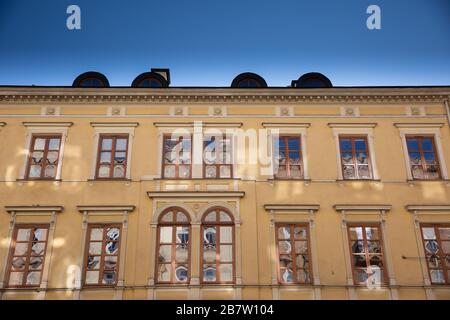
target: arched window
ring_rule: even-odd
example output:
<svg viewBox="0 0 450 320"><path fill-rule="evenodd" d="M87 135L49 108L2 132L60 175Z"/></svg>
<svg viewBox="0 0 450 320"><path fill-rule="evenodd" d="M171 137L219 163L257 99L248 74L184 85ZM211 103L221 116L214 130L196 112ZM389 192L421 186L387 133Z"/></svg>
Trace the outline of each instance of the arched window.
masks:
<svg viewBox="0 0 450 320"><path fill-rule="evenodd" d="M158 283L188 283L190 278L190 221L188 213L184 209L177 207L172 207L167 209L161 214L158 225L158 240L157 238L158 257L156 269L157 274L156 277Z"/></svg>
<svg viewBox="0 0 450 320"><path fill-rule="evenodd" d="M291 87L306 88L328 88L332 87L332 83L331 82L327 77L320 73L314 72L310 72L312 73L307 73L303 75L297 80L292 81L291 85L293 86Z"/></svg>
<svg viewBox="0 0 450 320"><path fill-rule="evenodd" d="M227 209L219 207L215 207L206 212L202 219L201 235L202 239L201 256L201 275L203 283L235 283L234 230L234 223L233 218Z"/></svg>
<svg viewBox="0 0 450 320"><path fill-rule="evenodd" d="M258 88L267 87L267 84L265 80L260 76L254 73L247 72L245 73L240 74L234 78L232 82L231 87L238 88Z"/></svg>
<svg viewBox="0 0 450 320"><path fill-rule="evenodd" d="M155 72L146 72L141 74L134 79L132 83L132 87L149 88L155 88L168 87L169 83L168 82L164 77L159 74Z"/></svg>
<svg viewBox="0 0 450 320"><path fill-rule="evenodd" d="M98 72L87 72L78 76L74 81L72 86L75 87L109 87L109 82L107 78L102 74Z"/></svg>

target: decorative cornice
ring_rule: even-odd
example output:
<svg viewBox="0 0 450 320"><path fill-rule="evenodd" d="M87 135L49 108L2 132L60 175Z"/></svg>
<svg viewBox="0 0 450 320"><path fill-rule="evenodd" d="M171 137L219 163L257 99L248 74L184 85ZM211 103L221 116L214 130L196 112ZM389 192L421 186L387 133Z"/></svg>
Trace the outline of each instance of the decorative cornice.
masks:
<svg viewBox="0 0 450 320"><path fill-rule="evenodd" d="M71 127L73 124L73 122L23 122L22 124L26 127Z"/></svg>
<svg viewBox="0 0 450 320"><path fill-rule="evenodd" d="M394 126L398 128L440 128L444 126L446 124L444 123L394 123Z"/></svg>
<svg viewBox="0 0 450 320"><path fill-rule="evenodd" d="M320 207L320 205L310 204L265 204L263 208L267 211L276 212L286 212L291 211L289 212L296 211L294 212L305 211L309 212L312 211L318 211Z"/></svg>
<svg viewBox="0 0 450 320"><path fill-rule="evenodd" d="M328 123L328 126L331 128L373 128L377 126L377 123Z"/></svg>
<svg viewBox="0 0 450 320"><path fill-rule="evenodd" d="M5 208L6 212L11 213L23 213L21 212L28 213L35 213L50 212L61 213L65 207L61 206L48 206L32 205L30 206L5 206Z"/></svg>
<svg viewBox="0 0 450 320"><path fill-rule="evenodd" d="M93 127L136 127L140 124L137 122L92 122L89 124Z"/></svg>
<svg viewBox="0 0 450 320"><path fill-rule="evenodd" d="M241 191L223 191L219 192L213 191L191 191L193 192L185 191L154 191L152 192L147 192L148 198L241 198L245 196L245 192Z"/></svg>
<svg viewBox="0 0 450 320"><path fill-rule="evenodd" d="M367 87L310 89L286 88L262 88L257 90L232 88L153 88L150 95L148 89L126 88L87 88L57 87L0 87L0 103L89 103L131 103L142 104L155 103L159 104L164 103L172 104L183 103L225 103L229 104L246 102L262 104L267 103L281 103L285 104L296 103L372 103L395 102L403 103L416 102L442 102L450 97L450 87L408 87L400 88Z"/></svg>
<svg viewBox="0 0 450 320"><path fill-rule="evenodd" d="M82 213L85 212L131 212L135 210L135 206L133 205L80 205L78 206L77 207L78 211Z"/></svg>
<svg viewBox="0 0 450 320"><path fill-rule="evenodd" d="M265 128L306 128L310 127L311 124L309 123L285 123L263 122L262 125Z"/></svg>
<svg viewBox="0 0 450 320"><path fill-rule="evenodd" d="M427 212L431 211L436 212L450 212L450 204L448 205L406 205L405 208L409 211L413 213L418 212Z"/></svg>
<svg viewBox="0 0 450 320"><path fill-rule="evenodd" d="M343 212L354 211L390 211L392 207L391 205L383 205L369 204L365 205L355 204L337 204L332 207L337 211Z"/></svg>
<svg viewBox="0 0 450 320"><path fill-rule="evenodd" d="M167 127L171 128L186 127L194 127L198 123L199 126L206 127L213 127L217 128L226 127L240 127L244 124L241 122L206 122L201 121L197 122L155 122L152 124L156 127Z"/></svg>

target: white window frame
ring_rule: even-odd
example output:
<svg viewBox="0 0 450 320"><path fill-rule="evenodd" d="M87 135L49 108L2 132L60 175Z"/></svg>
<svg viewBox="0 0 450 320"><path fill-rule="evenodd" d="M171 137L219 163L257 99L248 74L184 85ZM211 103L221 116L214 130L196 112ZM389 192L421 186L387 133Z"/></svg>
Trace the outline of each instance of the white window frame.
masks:
<svg viewBox="0 0 450 320"><path fill-rule="evenodd" d="M100 124L91 124L94 128L94 134L93 153L92 151L93 157L91 171L89 179L94 181L96 178L96 172L98 156L100 135L103 134L128 134L128 143L127 162L125 179L131 180L132 153L133 141L135 128L138 124L134 124L129 126L104 126Z"/></svg>
<svg viewBox="0 0 450 320"><path fill-rule="evenodd" d="M379 174L378 170L374 145L374 138L373 125L365 127L333 127L333 134L335 139L336 149L337 166L338 180L344 180L342 169L342 163L340 146L339 135L356 135L367 136L368 148L369 153L370 157L370 162L372 170L372 179L360 179L369 181L374 180L379 180ZM345 179L345 181L352 181L352 179Z"/></svg>
<svg viewBox="0 0 450 320"><path fill-rule="evenodd" d="M63 162L65 143L67 136L68 129L73 123L53 123L49 124L41 123L23 123L27 127L26 140L24 151L24 158L22 168L21 168L18 180L25 180L31 145L32 137L36 135L57 134L61 134L61 141L60 145L58 162L58 166L55 178L51 180L61 180L61 175Z"/></svg>
<svg viewBox="0 0 450 320"><path fill-rule="evenodd" d="M274 169L274 165L275 161L274 156L275 156L274 147L276 143L275 139L283 135L287 135L300 136L301 142L301 152L303 171L303 177L300 179L288 179L290 180L299 181L306 180L310 179L308 162L307 141L307 129L309 126L309 124L305 124L304 126L298 127L294 126L290 127L277 127L272 128L267 125L264 127L268 127L267 134L268 132L269 150L271 156L270 167L270 171L269 180L279 180L275 178Z"/></svg>
<svg viewBox="0 0 450 320"><path fill-rule="evenodd" d="M407 145L406 136L411 135L429 135L433 136L436 148L437 157L438 157L442 180L448 180L448 174L443 151L440 130L440 126L436 127L418 127L411 126L409 127L399 127L400 137L402 141L402 146L404 154L405 167L408 180L415 180L412 175L410 164L410 160ZM430 181L435 181L434 179Z"/></svg>

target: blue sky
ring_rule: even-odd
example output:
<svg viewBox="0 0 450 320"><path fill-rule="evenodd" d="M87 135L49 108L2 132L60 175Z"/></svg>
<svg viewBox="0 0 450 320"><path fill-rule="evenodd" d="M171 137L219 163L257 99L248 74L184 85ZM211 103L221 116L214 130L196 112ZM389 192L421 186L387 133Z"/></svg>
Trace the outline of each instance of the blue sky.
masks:
<svg viewBox="0 0 450 320"><path fill-rule="evenodd" d="M111 85L129 85L137 75L154 67L167 67L171 69L172 86L228 86L237 74L248 71L260 74L270 86L285 86L304 73L312 71L323 72L337 86L390 85L450 85L450 0L221 0L69 0L0 0L0 84L27 85L71 85L74 78L84 71L99 71L107 76ZM66 9L71 3L81 7L81 30L67 30L66 25ZM382 30L368 30L366 26L367 7L372 4L380 5Z"/></svg>

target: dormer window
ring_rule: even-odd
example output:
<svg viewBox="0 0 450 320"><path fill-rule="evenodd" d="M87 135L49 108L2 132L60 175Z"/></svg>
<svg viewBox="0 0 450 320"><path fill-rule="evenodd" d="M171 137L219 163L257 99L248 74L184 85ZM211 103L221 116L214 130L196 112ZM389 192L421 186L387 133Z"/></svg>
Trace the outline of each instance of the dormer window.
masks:
<svg viewBox="0 0 450 320"><path fill-rule="evenodd" d="M247 72L249 73L243 73L234 78L232 82L231 87L236 88L260 88L267 87L267 84L265 80L260 76L256 74Z"/></svg>
<svg viewBox="0 0 450 320"><path fill-rule="evenodd" d="M84 87L88 88L93 87L93 88L104 87L110 87L109 82L107 78L102 74L97 72L87 72L78 76L74 81L72 86L75 87Z"/></svg>
<svg viewBox="0 0 450 320"><path fill-rule="evenodd" d="M332 83L331 82L327 77L320 73L313 72L302 75L298 80L291 81L293 82L291 83L292 87L303 88L328 88L332 87Z"/></svg>
<svg viewBox="0 0 450 320"><path fill-rule="evenodd" d="M143 73L138 76L134 79L132 83L132 87L145 88L155 88L168 87L170 82L169 77L168 69L152 69L152 71Z"/></svg>

